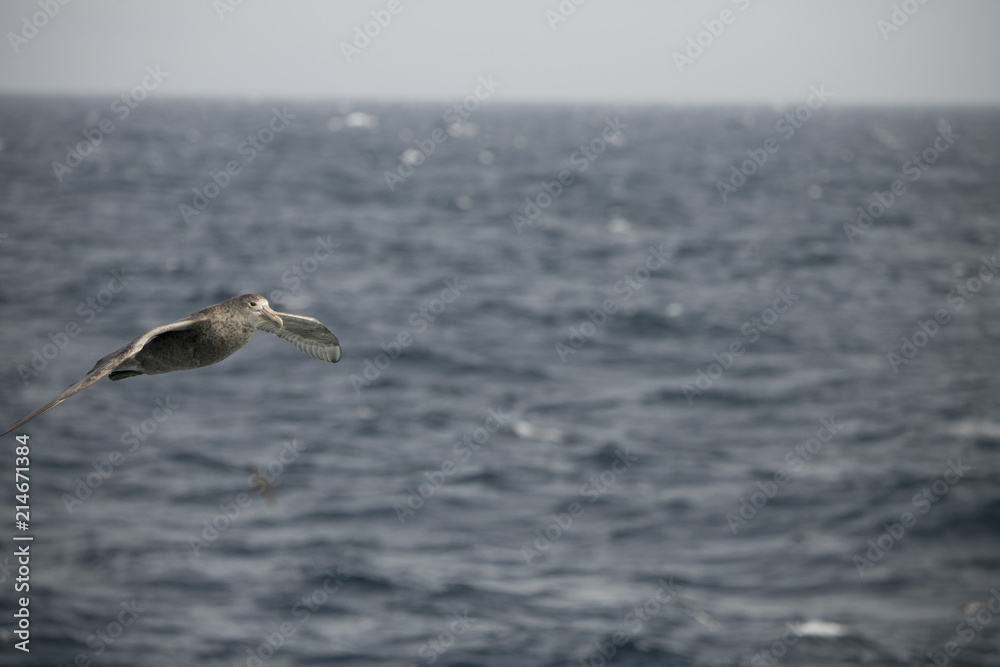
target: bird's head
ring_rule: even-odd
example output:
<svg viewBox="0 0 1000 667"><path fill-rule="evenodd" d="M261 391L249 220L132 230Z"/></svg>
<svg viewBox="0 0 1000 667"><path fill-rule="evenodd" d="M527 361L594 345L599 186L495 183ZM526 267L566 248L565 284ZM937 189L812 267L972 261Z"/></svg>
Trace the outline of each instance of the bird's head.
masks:
<svg viewBox="0 0 1000 667"><path fill-rule="evenodd" d="M262 296L254 294L248 294L237 297L238 306L248 315L250 323L256 328L257 324L264 321L270 321L279 328L283 328L284 324L281 318L270 306L267 300Z"/></svg>

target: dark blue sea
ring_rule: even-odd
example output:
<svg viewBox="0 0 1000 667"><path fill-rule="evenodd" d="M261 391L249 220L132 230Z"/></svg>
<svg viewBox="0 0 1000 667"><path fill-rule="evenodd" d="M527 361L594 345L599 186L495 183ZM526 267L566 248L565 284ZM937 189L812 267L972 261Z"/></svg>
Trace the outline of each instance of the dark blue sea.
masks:
<svg viewBox="0 0 1000 667"><path fill-rule="evenodd" d="M0 100L0 403L4 428L81 377L102 357L144 331L240 293L260 293L278 310L320 318L342 341L342 361L323 364L263 331L231 358L206 369L97 383L4 439L0 488L0 663L5 665L282 666L667 666L1000 665L1000 111L983 109L844 108L833 101L781 108L540 106L421 104L146 99L128 110L108 99L6 97ZM21 597L28 597L29 653L16 649ZM14 467L29 467L30 498L16 500ZM20 433L28 434L28 466L14 464ZM18 529L14 509L26 499L31 519ZM14 553L28 544L27 576Z"/></svg>

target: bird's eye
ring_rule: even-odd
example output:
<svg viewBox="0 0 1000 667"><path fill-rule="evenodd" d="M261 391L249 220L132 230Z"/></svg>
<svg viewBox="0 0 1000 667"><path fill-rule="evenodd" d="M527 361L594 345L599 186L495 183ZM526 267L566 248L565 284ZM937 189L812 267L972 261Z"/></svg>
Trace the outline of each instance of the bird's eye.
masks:
<svg viewBox="0 0 1000 667"><path fill-rule="evenodd" d="M248 305L252 307L256 307L257 303L253 301L250 301L249 303L248 301Z"/></svg>

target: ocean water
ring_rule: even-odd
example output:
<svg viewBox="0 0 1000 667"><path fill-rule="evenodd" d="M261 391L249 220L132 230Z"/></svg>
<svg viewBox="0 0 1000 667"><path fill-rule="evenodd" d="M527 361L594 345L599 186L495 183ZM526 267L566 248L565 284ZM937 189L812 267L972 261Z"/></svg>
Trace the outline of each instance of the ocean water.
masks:
<svg viewBox="0 0 1000 667"><path fill-rule="evenodd" d="M261 293L279 310L316 316L340 337L345 356L336 366L318 362L264 332L230 359L198 371L98 383L18 431L30 435L30 528L14 527L14 433L3 444L4 549L0 561L0 663L15 665L483 665L1000 665L1000 414L1000 279L1000 116L995 110L947 109L575 107L486 105L449 124L448 105L145 100L125 116L106 99L7 98L0 105L0 401L6 426L79 378L101 357L143 331L243 292ZM30 654L13 649L17 568L14 535L30 535ZM271 481L270 503L252 468Z"/></svg>

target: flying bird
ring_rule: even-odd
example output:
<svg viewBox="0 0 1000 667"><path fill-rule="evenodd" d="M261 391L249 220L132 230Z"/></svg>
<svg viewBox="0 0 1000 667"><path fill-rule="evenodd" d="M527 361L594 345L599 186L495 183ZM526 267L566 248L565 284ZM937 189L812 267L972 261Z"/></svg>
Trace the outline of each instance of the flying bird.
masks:
<svg viewBox="0 0 1000 667"><path fill-rule="evenodd" d="M244 294L195 312L175 322L150 329L118 350L102 358L82 379L5 430L0 436L18 428L106 376L115 381L140 375L151 375L199 368L220 362L244 346L258 329L276 335L314 358L333 363L341 359L341 349L337 337L315 318L273 311L265 297L254 294Z"/></svg>

